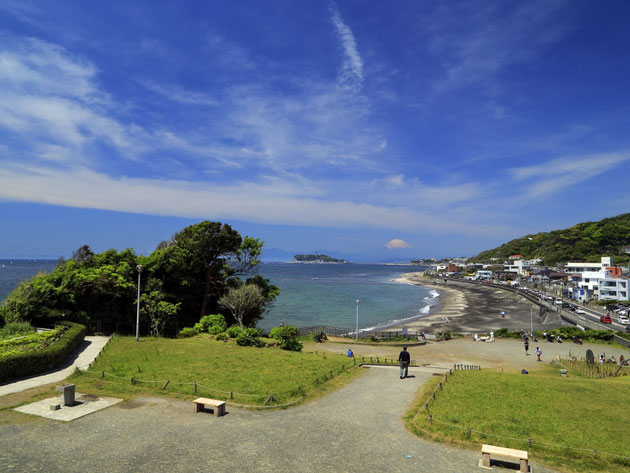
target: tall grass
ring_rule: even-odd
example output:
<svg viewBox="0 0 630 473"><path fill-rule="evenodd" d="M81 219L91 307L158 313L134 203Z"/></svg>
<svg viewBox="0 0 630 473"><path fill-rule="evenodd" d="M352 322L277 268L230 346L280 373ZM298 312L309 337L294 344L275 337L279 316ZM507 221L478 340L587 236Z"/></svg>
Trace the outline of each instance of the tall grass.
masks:
<svg viewBox="0 0 630 473"><path fill-rule="evenodd" d="M439 440L472 445L487 443L530 451L533 459L574 471L592 471L611 472L630 471L630 448L628 441L630 415L627 400L630 396L630 378L586 379L582 377L560 377L557 368L548 368L526 375L488 371L470 371L458 372L450 378L427 412L424 408L424 399L418 399L407 415L408 426L418 434ZM428 413L433 417L429 423Z"/></svg>

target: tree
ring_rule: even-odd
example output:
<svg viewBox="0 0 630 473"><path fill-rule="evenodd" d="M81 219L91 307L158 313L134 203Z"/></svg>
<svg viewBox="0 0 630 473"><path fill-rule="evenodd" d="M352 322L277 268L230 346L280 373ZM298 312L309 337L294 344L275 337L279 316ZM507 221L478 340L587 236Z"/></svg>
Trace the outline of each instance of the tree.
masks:
<svg viewBox="0 0 630 473"><path fill-rule="evenodd" d="M227 280L231 277L246 274L258 263L263 243L256 239L249 237L242 238L239 233L225 223L204 221L185 228L176 234L167 242L162 242L155 253L154 276L164 280L164 290L182 303L184 323L193 323L205 314L218 311L217 301L228 291Z"/></svg>
<svg viewBox="0 0 630 473"><path fill-rule="evenodd" d="M162 290L162 283L156 279L150 279L147 283L147 292L141 295L140 301L141 303L141 313L149 319L150 325L150 330L152 335L157 336L162 335L164 328L168 320L175 317L181 303L174 304L164 300L165 296Z"/></svg>
<svg viewBox="0 0 630 473"><path fill-rule="evenodd" d="M228 293L219 299L219 304L229 310L231 314L241 328L255 325L258 319L251 315L258 313L260 308L264 302L264 297L259 287L253 284L244 284L239 287L229 289Z"/></svg>

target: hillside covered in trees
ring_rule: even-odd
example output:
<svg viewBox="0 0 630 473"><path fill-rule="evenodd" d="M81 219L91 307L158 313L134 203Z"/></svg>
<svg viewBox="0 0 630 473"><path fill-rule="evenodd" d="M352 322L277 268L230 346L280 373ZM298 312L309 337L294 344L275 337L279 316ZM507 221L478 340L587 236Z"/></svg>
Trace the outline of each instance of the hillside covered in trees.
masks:
<svg viewBox="0 0 630 473"><path fill-rule="evenodd" d="M559 262L574 260L599 261L601 256L614 256L616 262L628 262L629 254L623 252L621 248L630 244L630 212L595 222L583 222L567 229L527 235L504 244L496 248L484 251L474 257L472 261L487 261L494 257L504 260L511 255L520 254L526 259L541 258L544 264L550 265Z"/></svg>

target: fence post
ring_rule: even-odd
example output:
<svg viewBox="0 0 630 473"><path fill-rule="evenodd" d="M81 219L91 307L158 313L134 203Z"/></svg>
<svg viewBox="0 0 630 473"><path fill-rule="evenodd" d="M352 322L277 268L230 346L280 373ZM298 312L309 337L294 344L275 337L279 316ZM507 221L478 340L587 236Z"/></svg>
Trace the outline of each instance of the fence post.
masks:
<svg viewBox="0 0 630 473"><path fill-rule="evenodd" d="M333 375L332 370L330 370L329 373L330 378L332 379Z"/></svg>
<svg viewBox="0 0 630 473"><path fill-rule="evenodd" d="M437 399L436 398L436 394L434 391L432 395L433 400Z"/></svg>
<svg viewBox="0 0 630 473"><path fill-rule="evenodd" d="M426 402L425 407L425 408L428 413L429 409L429 404L427 403Z"/></svg>
<svg viewBox="0 0 630 473"><path fill-rule="evenodd" d="M342 371L345 371L345 364L342 364Z"/></svg>
<svg viewBox="0 0 630 473"><path fill-rule="evenodd" d="M528 448L531 448L532 443L532 439L530 438L528 438Z"/></svg>
<svg viewBox="0 0 630 473"><path fill-rule="evenodd" d="M471 436L471 428L468 428L467 430L467 434L470 439Z"/></svg>
<svg viewBox="0 0 630 473"><path fill-rule="evenodd" d="M233 392L230 392L230 400L233 400Z"/></svg>
<svg viewBox="0 0 630 473"><path fill-rule="evenodd" d="M428 416L429 420L429 424L432 425L432 415L430 415Z"/></svg>
<svg viewBox="0 0 630 473"><path fill-rule="evenodd" d="M198 383L194 382L194 391L196 395L197 393L197 384Z"/></svg>
<svg viewBox="0 0 630 473"><path fill-rule="evenodd" d="M101 375L102 373L102 379L104 379L105 375L104 371L102 371Z"/></svg>
<svg viewBox="0 0 630 473"><path fill-rule="evenodd" d="M439 385L439 389L442 390L443 389L442 384L440 381Z"/></svg>

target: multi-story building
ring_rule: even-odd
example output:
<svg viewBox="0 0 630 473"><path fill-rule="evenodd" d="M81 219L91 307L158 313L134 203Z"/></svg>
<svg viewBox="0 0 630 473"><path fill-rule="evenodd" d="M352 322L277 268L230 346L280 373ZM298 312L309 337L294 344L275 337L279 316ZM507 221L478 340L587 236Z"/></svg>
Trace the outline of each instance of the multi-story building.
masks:
<svg viewBox="0 0 630 473"><path fill-rule="evenodd" d="M611 300L626 301L630 300L630 279L624 278L603 278L598 280L598 300Z"/></svg>

